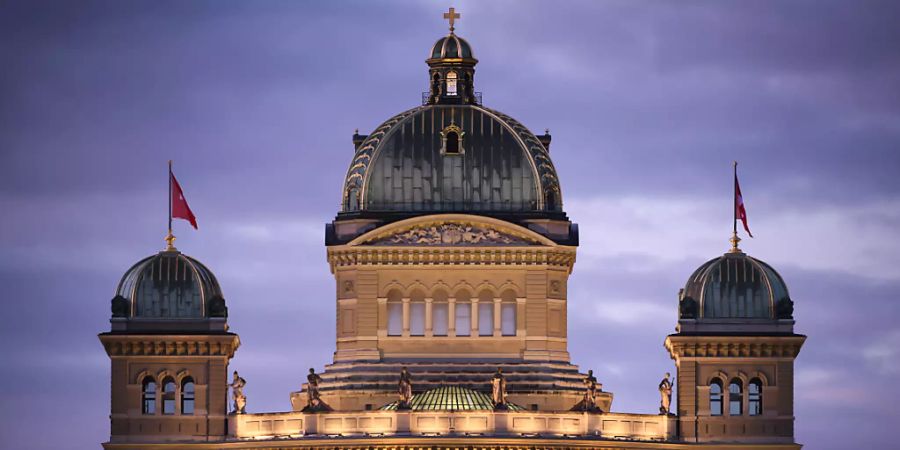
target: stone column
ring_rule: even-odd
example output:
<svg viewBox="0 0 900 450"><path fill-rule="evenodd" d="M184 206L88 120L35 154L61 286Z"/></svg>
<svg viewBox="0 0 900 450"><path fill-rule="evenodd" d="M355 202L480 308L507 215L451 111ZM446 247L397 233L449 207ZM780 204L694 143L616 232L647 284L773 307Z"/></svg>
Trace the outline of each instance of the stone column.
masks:
<svg viewBox="0 0 900 450"><path fill-rule="evenodd" d="M526 298L516 298L516 337L522 337L526 336L525 322L526 306Z"/></svg>
<svg viewBox="0 0 900 450"><path fill-rule="evenodd" d="M502 336L501 330L502 318L501 316L502 312L501 310L502 300L501 298L493 298L494 305L493 303L494 310L493 317L494 321L493 326L493 336L498 337Z"/></svg>
<svg viewBox="0 0 900 450"><path fill-rule="evenodd" d="M456 337L455 304L456 300L455 297L448 297L448 337Z"/></svg>
<svg viewBox="0 0 900 450"><path fill-rule="evenodd" d="M410 298L402 298L402 337L410 337Z"/></svg>
<svg viewBox="0 0 900 450"><path fill-rule="evenodd" d="M470 336L475 337L479 336L479 300L476 296L470 299Z"/></svg>
<svg viewBox="0 0 900 450"><path fill-rule="evenodd" d="M425 298L425 333L424 333L426 337L433 337L433 319L432 315L433 307L433 298Z"/></svg>

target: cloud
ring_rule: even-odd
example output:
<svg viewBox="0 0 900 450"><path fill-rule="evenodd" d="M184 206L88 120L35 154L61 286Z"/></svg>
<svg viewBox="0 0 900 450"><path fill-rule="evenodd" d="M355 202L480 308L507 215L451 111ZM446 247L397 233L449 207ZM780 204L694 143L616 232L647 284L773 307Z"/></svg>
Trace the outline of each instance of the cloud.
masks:
<svg viewBox="0 0 900 450"><path fill-rule="evenodd" d="M893 330L879 337L873 342L863 348L862 354L868 364L879 373L885 375L895 375L900 374L900 330Z"/></svg>
<svg viewBox="0 0 900 450"><path fill-rule="evenodd" d="M812 204L800 209L779 205L773 200L766 200L763 204L770 207L768 212L761 206L748 205L751 230L756 233L754 239L745 238L741 245L745 251L774 265L789 265L808 270L841 272L874 279L900 280L900 242L895 237L900 224L900 199L874 199L851 205ZM650 267L687 259L702 261L722 253L728 248L730 206L707 198L693 197L639 196L599 196L571 199L566 203L570 216L580 224L581 237L580 264L591 266L605 258L629 255L644 257L648 262L640 267L645 271Z"/></svg>

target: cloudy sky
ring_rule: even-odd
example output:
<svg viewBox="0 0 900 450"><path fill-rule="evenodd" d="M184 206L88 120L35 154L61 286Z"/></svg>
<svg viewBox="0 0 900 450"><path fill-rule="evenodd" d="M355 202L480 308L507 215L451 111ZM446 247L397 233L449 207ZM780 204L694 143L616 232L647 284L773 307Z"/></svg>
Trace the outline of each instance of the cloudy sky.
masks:
<svg viewBox="0 0 900 450"><path fill-rule="evenodd" d="M446 2L41 2L0 2L0 299L5 310L0 316L0 448L95 448L109 436L109 361L95 335L108 329L109 301L121 274L137 260L162 248L166 222L166 160L171 159L200 225L199 233L178 222L178 247L205 262L218 276L229 304L231 325L244 342L232 364L248 381L249 411L289 410L289 392L298 389L305 369L329 363L334 343L333 281L325 261L324 226L338 210L342 180L353 153L352 130L367 133L393 114L416 105L427 86L426 53L445 30ZM774 265L786 279L796 304L797 331L810 336L796 363L796 439L814 449L884 448L894 442L900 386L900 269L900 3L883 1L692 1L454 2L463 15L456 30L472 44L479 61L476 84L487 105L510 114L537 132L549 127L567 213L580 227L582 241L569 292L570 348L575 364L595 370L606 389L615 392L614 411L655 413L659 377L674 367L661 343L676 323L676 293L696 266L726 250L731 224L731 161L737 159L754 239L743 242L745 251Z"/></svg>

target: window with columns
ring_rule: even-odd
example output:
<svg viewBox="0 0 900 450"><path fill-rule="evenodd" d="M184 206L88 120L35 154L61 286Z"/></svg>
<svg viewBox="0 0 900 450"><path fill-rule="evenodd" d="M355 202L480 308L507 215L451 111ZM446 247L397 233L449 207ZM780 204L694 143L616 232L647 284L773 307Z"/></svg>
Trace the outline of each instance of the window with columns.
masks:
<svg viewBox="0 0 900 450"><path fill-rule="evenodd" d="M170 377L163 380L162 405L162 413L165 415L171 415L175 414L176 396L176 384L173 378Z"/></svg>
<svg viewBox="0 0 900 450"><path fill-rule="evenodd" d="M156 413L156 395L157 385L155 381L151 376L146 376L142 382L142 414L151 415Z"/></svg>
<svg viewBox="0 0 900 450"><path fill-rule="evenodd" d="M432 328L434 336L447 336L449 331L449 305L447 293L441 290L437 290L433 295L432 306Z"/></svg>
<svg viewBox="0 0 900 450"><path fill-rule="evenodd" d="M501 334L504 336L515 336L517 329L516 314L517 316L517 301L515 292L508 290L501 295L501 309L500 313L501 329Z"/></svg>
<svg viewBox="0 0 900 450"><path fill-rule="evenodd" d="M441 289L429 294L417 289L407 295L398 289L392 289L384 300L382 314L386 314L386 322L382 322L386 328L386 335L391 337L408 336L462 337L475 336L485 337L502 336L516 336L518 332L520 308L523 307L515 291L508 289L498 296L492 291L486 289L479 292L475 299L469 291L462 289L451 295Z"/></svg>
<svg viewBox="0 0 900 450"><path fill-rule="evenodd" d="M472 322L471 323L472 316L471 299L470 294L466 291L461 291L456 294L455 309L455 331L456 336L470 336L471 332Z"/></svg>
<svg viewBox="0 0 900 450"><path fill-rule="evenodd" d="M752 416L762 415L762 381L758 378L753 378L748 385L748 414Z"/></svg>
<svg viewBox="0 0 900 450"><path fill-rule="evenodd" d="M412 336L424 336L426 327L426 311L425 294L418 290L411 294L409 302L409 334Z"/></svg>
<svg viewBox="0 0 900 450"><path fill-rule="evenodd" d="M182 379L181 386L181 414L186 415L190 415L194 414L195 398L195 385L192 377L189 376Z"/></svg>
<svg viewBox="0 0 900 450"><path fill-rule="evenodd" d="M402 294L397 290L393 290L388 294L387 305L387 334L390 336L401 336L403 329L403 313Z"/></svg>
<svg viewBox="0 0 900 450"><path fill-rule="evenodd" d="M484 290L479 294L478 311L478 336L492 336L494 333L494 296L490 291Z"/></svg>
<svg viewBox="0 0 900 450"><path fill-rule="evenodd" d="M715 416L719 416L723 415L723 386L721 381L717 378L710 383L709 395L710 415Z"/></svg>
<svg viewBox="0 0 900 450"><path fill-rule="evenodd" d="M736 416L742 415L743 404L742 383L740 379L733 379L729 385L729 415Z"/></svg>

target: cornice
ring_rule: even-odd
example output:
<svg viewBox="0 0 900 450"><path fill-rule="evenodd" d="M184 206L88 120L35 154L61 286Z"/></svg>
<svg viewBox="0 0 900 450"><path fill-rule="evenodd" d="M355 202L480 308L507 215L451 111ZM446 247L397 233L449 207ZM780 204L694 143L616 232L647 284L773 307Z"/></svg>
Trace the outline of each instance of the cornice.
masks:
<svg viewBox="0 0 900 450"><path fill-rule="evenodd" d="M570 273L576 260L576 249L572 247L552 247L536 246L514 247L447 247L399 246L337 246L328 248L327 257L332 273L339 267L356 266L406 266L465 265L484 266L488 265L505 266L552 266L566 268Z"/></svg>
<svg viewBox="0 0 900 450"><path fill-rule="evenodd" d="M711 336L681 335L675 334L667 337L664 344L672 359L689 358L796 358L807 336L800 335L766 336Z"/></svg>
<svg viewBox="0 0 900 450"><path fill-rule="evenodd" d="M240 343L238 335L229 333L220 335L159 335L101 334L99 337L109 357L118 356L207 356L232 358Z"/></svg>

